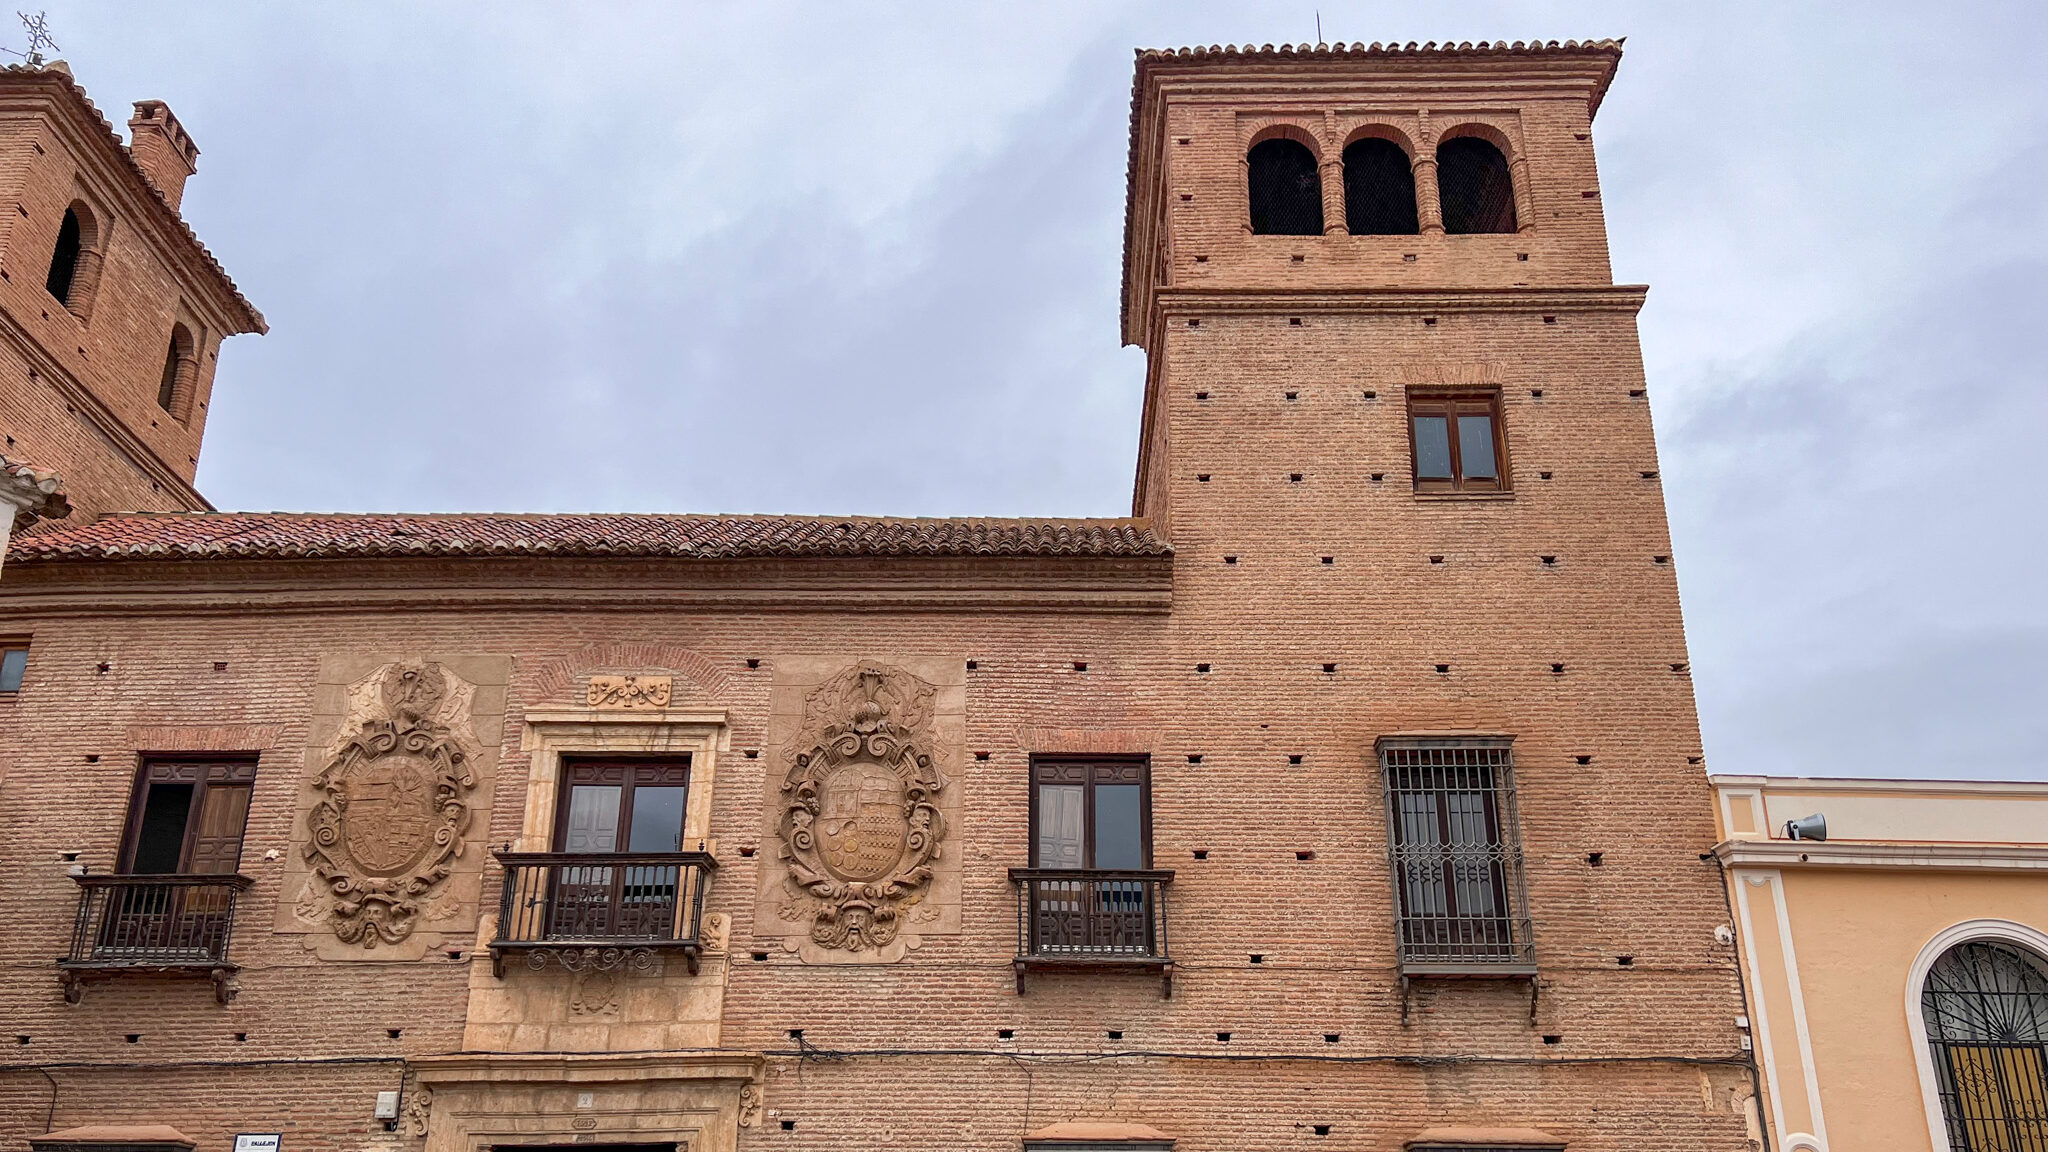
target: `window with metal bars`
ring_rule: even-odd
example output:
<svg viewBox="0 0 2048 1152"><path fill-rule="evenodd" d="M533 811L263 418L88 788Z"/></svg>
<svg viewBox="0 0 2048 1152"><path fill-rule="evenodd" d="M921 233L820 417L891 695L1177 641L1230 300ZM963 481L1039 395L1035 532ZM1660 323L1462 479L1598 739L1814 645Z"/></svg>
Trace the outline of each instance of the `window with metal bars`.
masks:
<svg viewBox="0 0 2048 1152"><path fill-rule="evenodd" d="M1514 233L1517 227L1512 179L1508 162L1499 149L1489 141L1473 136L1459 136L1443 141L1437 149L1437 169L1442 219L1445 231L1452 234Z"/></svg>
<svg viewBox="0 0 2048 1152"><path fill-rule="evenodd" d="M1533 971L1534 962L1509 737L1388 738L1379 742L1389 833L1388 842L1398 918L1398 947L1403 974L1438 972Z"/></svg>
<svg viewBox="0 0 2048 1152"><path fill-rule="evenodd" d="M1275 138L1255 144L1247 154L1250 223L1254 234L1291 235L1321 235L1324 227L1320 180L1316 158L1308 147L1293 139Z"/></svg>
<svg viewBox="0 0 2048 1152"><path fill-rule="evenodd" d="M1950 948L1931 968L1924 984L1921 1002L1951 1152L2009 1152L2048 1148L2048 961L2018 946L1999 941L1974 940Z"/></svg>
<svg viewBox="0 0 2048 1152"><path fill-rule="evenodd" d="M1345 147L1343 161L1347 229L1353 235L1408 235L1419 231L1412 163L1407 152L1391 140L1366 136Z"/></svg>

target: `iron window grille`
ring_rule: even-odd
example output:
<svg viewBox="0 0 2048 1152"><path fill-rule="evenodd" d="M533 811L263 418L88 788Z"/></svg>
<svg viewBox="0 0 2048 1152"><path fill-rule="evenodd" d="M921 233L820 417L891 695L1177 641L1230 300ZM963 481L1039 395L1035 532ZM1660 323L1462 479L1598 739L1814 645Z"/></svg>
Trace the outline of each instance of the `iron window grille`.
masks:
<svg viewBox="0 0 2048 1152"><path fill-rule="evenodd" d="M2041 958L2007 943L1981 940L1962 943L1944 953L1927 975L1921 1002L1950 1148L1955 1152L2003 1152L2008 1149L2048 1149L2048 967Z"/></svg>
<svg viewBox="0 0 2048 1152"><path fill-rule="evenodd" d="M1535 963L1509 737L1473 738L1384 738L1378 743L1389 832L1390 871L1395 892L1401 975L1533 975Z"/></svg>

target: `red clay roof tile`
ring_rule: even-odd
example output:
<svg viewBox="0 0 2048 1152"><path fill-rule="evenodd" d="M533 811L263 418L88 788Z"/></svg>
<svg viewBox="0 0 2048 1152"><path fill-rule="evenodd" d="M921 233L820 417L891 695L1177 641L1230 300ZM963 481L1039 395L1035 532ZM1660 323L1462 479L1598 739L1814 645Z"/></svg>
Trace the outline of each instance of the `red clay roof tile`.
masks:
<svg viewBox="0 0 2048 1152"><path fill-rule="evenodd" d="M338 514L262 513L133 513L106 516L88 525L21 538L10 549L11 564L64 559L159 558L328 558L406 556L666 556L710 559L845 556L1013 556L1158 557L1171 555L1171 548L1143 519L951 519L633 514Z"/></svg>

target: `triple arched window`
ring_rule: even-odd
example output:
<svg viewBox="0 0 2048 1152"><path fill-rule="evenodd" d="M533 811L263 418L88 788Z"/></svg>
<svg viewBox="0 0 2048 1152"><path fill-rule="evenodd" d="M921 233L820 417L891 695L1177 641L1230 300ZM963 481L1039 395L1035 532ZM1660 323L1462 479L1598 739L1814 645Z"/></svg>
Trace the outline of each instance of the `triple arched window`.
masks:
<svg viewBox="0 0 2048 1152"><path fill-rule="evenodd" d="M1514 183L1509 163L1500 146L1478 135L1452 135L1436 147L1434 204L1424 205L1419 197L1429 195L1427 184L1418 190L1416 165L1407 148L1392 138L1365 136L1348 143L1342 154L1344 229L1354 235L1412 235L1422 231L1425 220L1450 234L1515 233L1518 229ZM1318 235L1325 227L1323 193L1316 155L1298 139L1282 137L1260 140L1246 153L1250 230L1261 235Z"/></svg>
<svg viewBox="0 0 2048 1152"><path fill-rule="evenodd" d="M2000 940L1968 940L1949 949L1931 967L1922 988L1921 1006L1951 1152L2010 1152L2048 1147L2048 961L2020 946Z"/></svg>

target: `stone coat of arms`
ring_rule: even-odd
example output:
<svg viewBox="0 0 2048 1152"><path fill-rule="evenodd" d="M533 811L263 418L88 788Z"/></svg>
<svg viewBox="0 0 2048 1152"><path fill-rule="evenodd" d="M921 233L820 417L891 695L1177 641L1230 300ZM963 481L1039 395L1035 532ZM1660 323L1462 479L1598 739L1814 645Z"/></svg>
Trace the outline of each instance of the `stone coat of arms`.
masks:
<svg viewBox="0 0 2048 1152"><path fill-rule="evenodd" d="M463 834L471 817L466 798L476 783L468 755L455 732L438 718L449 683L440 664L395 664L384 671L371 708L311 782L318 798L308 815L309 840L303 854L329 898L327 920L338 938L368 948L401 942L412 933L424 902L461 854Z"/></svg>
<svg viewBox="0 0 2048 1152"><path fill-rule="evenodd" d="M896 939L903 910L927 896L946 828L936 800L947 784L934 762L931 734L935 688L900 668L866 663L844 670L807 697L802 735L788 754L790 764L782 788L784 809L779 825L790 886L812 906L810 938L823 947L853 951L882 948Z"/></svg>

